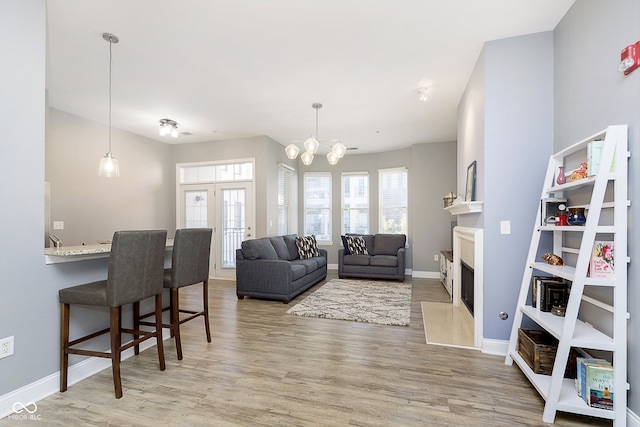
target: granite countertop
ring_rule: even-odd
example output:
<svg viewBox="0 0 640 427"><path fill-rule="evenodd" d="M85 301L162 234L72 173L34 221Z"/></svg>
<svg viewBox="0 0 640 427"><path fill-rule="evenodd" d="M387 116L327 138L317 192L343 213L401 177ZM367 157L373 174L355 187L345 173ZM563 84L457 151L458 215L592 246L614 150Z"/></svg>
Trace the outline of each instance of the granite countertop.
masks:
<svg viewBox="0 0 640 427"><path fill-rule="evenodd" d="M111 243L98 243L100 244L88 245L68 246L44 248L44 253L46 260L46 264L52 264L66 262L108 257L111 250ZM172 239L167 239L166 246L167 249L172 249L174 240Z"/></svg>

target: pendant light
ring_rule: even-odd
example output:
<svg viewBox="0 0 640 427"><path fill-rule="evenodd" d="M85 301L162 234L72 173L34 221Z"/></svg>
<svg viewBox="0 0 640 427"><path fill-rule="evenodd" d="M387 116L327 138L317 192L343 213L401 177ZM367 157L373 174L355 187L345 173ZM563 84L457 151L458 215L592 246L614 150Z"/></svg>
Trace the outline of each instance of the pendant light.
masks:
<svg viewBox="0 0 640 427"><path fill-rule="evenodd" d="M301 155L301 159L304 165L309 165L313 162L314 156L320 144L326 145L331 147L331 151L327 154L327 159L330 165L336 165L346 152L346 146L337 140L327 141L320 141L317 139L318 135L318 111L323 105L319 103L313 103L312 106L316 111L316 133L304 141L305 152ZM299 155L300 150L295 142L290 144L284 149L289 159L294 159ZM332 147L328 142L337 142Z"/></svg>
<svg viewBox="0 0 640 427"><path fill-rule="evenodd" d="M119 42L118 36L108 33L103 33L102 36L105 41L109 42L109 150L101 160L99 168L99 176L108 177L120 177L118 160L114 158L111 149L111 137L112 129L111 125L112 115L112 99L111 101L112 92L111 88L112 82L112 45Z"/></svg>

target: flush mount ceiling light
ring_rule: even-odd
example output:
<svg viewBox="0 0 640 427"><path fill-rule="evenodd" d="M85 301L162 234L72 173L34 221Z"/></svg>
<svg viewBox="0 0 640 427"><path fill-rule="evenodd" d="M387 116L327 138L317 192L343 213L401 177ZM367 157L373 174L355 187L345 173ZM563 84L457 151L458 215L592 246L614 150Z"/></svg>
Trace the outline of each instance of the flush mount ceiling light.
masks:
<svg viewBox="0 0 640 427"><path fill-rule="evenodd" d="M111 126L112 106L112 92L111 88L112 84L112 45L119 42L118 36L108 33L103 33L102 36L105 41L109 42L109 149L105 156L101 159L99 169L99 176L110 177L120 177L118 160L113 157L111 150L111 136L112 130Z"/></svg>
<svg viewBox="0 0 640 427"><path fill-rule="evenodd" d="M171 136L175 138L179 137L178 132L178 125L175 121L168 119L161 119L160 121L159 136Z"/></svg>
<svg viewBox="0 0 640 427"><path fill-rule="evenodd" d="M319 146L321 144L331 147L331 151L327 155L327 159L330 165L335 165L344 155L347 147L338 140L320 141L318 139L318 111L323 105L319 103L313 103L312 106L316 111L316 133L304 141L305 152L301 155L301 159L304 165L310 165L312 162ZM285 151L289 159L294 159L299 155L300 150L296 144L297 140L285 147ZM330 142L335 142L335 144L331 146Z"/></svg>
<svg viewBox="0 0 640 427"><path fill-rule="evenodd" d="M429 96L429 89L426 87L422 87L418 89L419 99L420 101L425 102L428 100Z"/></svg>

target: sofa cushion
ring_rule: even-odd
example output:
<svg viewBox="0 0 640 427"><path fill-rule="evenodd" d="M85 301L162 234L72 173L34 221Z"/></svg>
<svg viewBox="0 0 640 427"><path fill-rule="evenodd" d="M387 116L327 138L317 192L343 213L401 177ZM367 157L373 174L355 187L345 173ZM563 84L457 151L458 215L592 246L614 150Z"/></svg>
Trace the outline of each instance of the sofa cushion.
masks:
<svg viewBox="0 0 640 427"><path fill-rule="evenodd" d="M289 251L285 242L283 236L275 236L267 238L271 241L271 243L277 253L278 259L283 260L290 260Z"/></svg>
<svg viewBox="0 0 640 427"><path fill-rule="evenodd" d="M241 243L241 247L244 257L248 259L259 259L278 260L278 256L271 242L268 238L259 238L261 239L246 240Z"/></svg>
<svg viewBox="0 0 640 427"><path fill-rule="evenodd" d="M318 269L318 265L314 257L309 259L299 259L292 261L291 260L291 264L300 266L304 266L306 274L308 274Z"/></svg>
<svg viewBox="0 0 640 427"><path fill-rule="evenodd" d="M355 255L351 254L349 255L345 255L343 261L345 266L346 265L353 265L368 266L371 256L367 255Z"/></svg>
<svg viewBox="0 0 640 427"><path fill-rule="evenodd" d="M369 265L373 266L384 267L398 267L398 257L394 255L375 255L370 258Z"/></svg>
<svg viewBox="0 0 640 427"><path fill-rule="evenodd" d="M319 256L319 249L318 251L316 240L314 234L309 236L299 237L296 238L296 243L298 250L298 254L301 259L307 259Z"/></svg>
<svg viewBox="0 0 640 427"><path fill-rule="evenodd" d="M295 263L291 263L292 278L292 282L303 277L306 275L306 269L304 265L297 264Z"/></svg>
<svg viewBox="0 0 640 427"><path fill-rule="evenodd" d="M361 236L347 236L346 238L347 246L349 254L358 255L363 255L367 254L366 244L364 238Z"/></svg>
<svg viewBox="0 0 640 427"><path fill-rule="evenodd" d="M327 264L327 259L323 256L319 256L313 258L316 262L319 268L325 267Z"/></svg>
<svg viewBox="0 0 640 427"><path fill-rule="evenodd" d="M375 237L373 252L373 255L397 255L397 250L405 246L406 239L406 235L402 234L376 234Z"/></svg>
<svg viewBox="0 0 640 427"><path fill-rule="evenodd" d="M287 246L288 252L289 250L289 256L288 260L294 260L298 258L299 257L297 248L296 241L297 236L294 234L290 234L288 235L284 235L283 238Z"/></svg>

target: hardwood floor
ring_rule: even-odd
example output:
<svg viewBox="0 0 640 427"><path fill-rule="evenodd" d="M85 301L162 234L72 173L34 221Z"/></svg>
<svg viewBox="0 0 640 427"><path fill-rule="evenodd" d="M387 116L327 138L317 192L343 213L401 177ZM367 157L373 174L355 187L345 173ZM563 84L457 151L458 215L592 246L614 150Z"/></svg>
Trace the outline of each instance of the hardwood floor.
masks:
<svg viewBox="0 0 640 427"><path fill-rule="evenodd" d="M250 299L237 301L234 282L210 281L210 314L213 342L207 345L203 323L197 320L183 324L183 361L177 361L173 340L165 340L166 372L158 369L155 348L122 362L123 399L115 400L110 368L37 403L40 420L32 423L42 426L103 426L107 425L166 426L244 426L267 425L303 426L407 426L430 425L463 426L542 426L543 401L516 366L505 366L503 357L486 355L478 351L425 344L420 301L448 301L446 292L437 280L413 278L412 314L410 327L388 326L286 315L286 310L316 289L317 285L287 305L278 302ZM559 413L555 426L611 425L610 421ZM201 293L187 288L180 292L188 300L197 303ZM0 425L16 425L17 421L4 419Z"/></svg>

